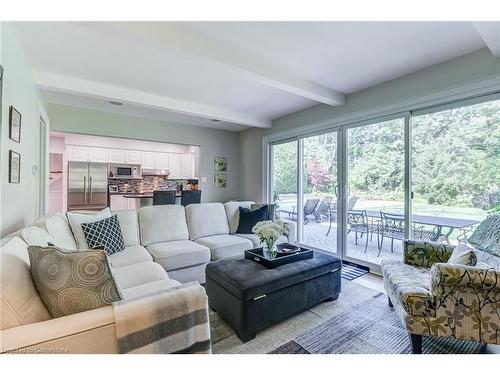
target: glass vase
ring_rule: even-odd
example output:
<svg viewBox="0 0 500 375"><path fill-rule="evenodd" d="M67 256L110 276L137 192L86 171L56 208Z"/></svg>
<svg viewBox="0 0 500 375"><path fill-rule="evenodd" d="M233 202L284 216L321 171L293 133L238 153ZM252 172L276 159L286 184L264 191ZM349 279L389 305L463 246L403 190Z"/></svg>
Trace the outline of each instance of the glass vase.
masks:
<svg viewBox="0 0 500 375"><path fill-rule="evenodd" d="M263 247L263 253L266 258L271 259L275 259L277 255L278 251L277 247L275 244L275 242L264 242Z"/></svg>

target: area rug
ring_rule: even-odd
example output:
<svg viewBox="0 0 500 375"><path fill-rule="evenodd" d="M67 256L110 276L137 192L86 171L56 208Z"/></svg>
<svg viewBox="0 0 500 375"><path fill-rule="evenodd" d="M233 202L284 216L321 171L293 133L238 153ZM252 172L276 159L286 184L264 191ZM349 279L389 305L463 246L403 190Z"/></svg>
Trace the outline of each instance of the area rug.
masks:
<svg viewBox="0 0 500 375"><path fill-rule="evenodd" d="M341 275L343 279L351 281L368 273L369 271L370 270L361 267L354 264L343 262L342 268L341 271Z"/></svg>
<svg viewBox="0 0 500 375"><path fill-rule="evenodd" d="M412 353L408 334L404 328L401 321L392 308L388 308L386 294L380 293L364 302L359 304L304 333L292 340L271 351L272 354L397 354ZM448 338L424 337L423 342L423 354L476 354L484 352L486 346L479 343Z"/></svg>

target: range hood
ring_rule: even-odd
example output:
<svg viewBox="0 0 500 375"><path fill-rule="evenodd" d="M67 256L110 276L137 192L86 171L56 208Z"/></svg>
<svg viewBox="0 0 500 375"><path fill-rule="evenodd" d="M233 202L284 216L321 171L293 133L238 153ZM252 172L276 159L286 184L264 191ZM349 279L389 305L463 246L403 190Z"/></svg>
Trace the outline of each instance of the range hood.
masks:
<svg viewBox="0 0 500 375"><path fill-rule="evenodd" d="M159 169L153 168L155 169L142 169L142 175L145 176L166 176L170 175L170 171L167 169Z"/></svg>

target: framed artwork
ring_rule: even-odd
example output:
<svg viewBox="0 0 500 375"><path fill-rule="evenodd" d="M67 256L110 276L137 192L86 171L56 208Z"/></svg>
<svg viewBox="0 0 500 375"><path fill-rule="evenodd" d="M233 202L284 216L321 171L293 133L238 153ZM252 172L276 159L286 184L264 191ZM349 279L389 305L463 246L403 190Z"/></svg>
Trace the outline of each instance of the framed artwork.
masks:
<svg viewBox="0 0 500 375"><path fill-rule="evenodd" d="M215 157L214 160L214 171L217 172L227 172L227 158L225 157Z"/></svg>
<svg viewBox="0 0 500 375"><path fill-rule="evenodd" d="M13 106L10 106L9 111L9 138L14 141L20 143L21 131L21 113L16 110Z"/></svg>
<svg viewBox="0 0 500 375"><path fill-rule="evenodd" d="M9 183L20 183L20 162L21 158L20 154L17 153L10 149L9 154Z"/></svg>
<svg viewBox="0 0 500 375"><path fill-rule="evenodd" d="M214 187L217 188L226 188L227 186L227 175L225 174L215 173L214 176Z"/></svg>

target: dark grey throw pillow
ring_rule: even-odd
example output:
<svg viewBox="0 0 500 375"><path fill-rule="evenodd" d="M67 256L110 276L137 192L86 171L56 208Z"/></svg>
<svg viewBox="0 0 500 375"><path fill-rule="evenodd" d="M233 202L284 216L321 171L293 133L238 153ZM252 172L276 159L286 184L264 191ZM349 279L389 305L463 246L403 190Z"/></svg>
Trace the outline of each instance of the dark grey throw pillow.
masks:
<svg viewBox="0 0 500 375"><path fill-rule="evenodd" d="M271 220L273 221L278 218L276 214L276 209L277 205L275 204L255 204L255 203L251 205L251 210L255 210L262 207L267 207L267 219L265 220Z"/></svg>
<svg viewBox="0 0 500 375"><path fill-rule="evenodd" d="M98 248L103 249L110 255L118 252L124 250L125 246L123 236L118 218L115 216L94 222L81 224L83 232L89 248L94 249Z"/></svg>
<svg viewBox="0 0 500 375"><path fill-rule="evenodd" d="M253 234L252 229L257 223L262 221L266 221L268 216L268 209L265 205L255 210L251 210L243 207L239 207L239 224L236 233L243 234Z"/></svg>
<svg viewBox="0 0 500 375"><path fill-rule="evenodd" d="M102 250L72 251L64 250L54 247L29 246L28 251L32 278L36 288L50 315L54 318L94 309L109 305L114 301L120 300L118 291L110 270L106 253Z"/></svg>

